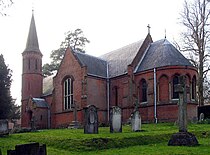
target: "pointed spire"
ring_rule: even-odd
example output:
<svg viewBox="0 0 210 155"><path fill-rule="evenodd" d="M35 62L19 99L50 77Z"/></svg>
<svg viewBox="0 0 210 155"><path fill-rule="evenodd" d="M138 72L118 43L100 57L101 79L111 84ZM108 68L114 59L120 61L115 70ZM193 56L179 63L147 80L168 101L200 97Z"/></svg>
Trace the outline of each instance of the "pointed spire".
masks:
<svg viewBox="0 0 210 155"><path fill-rule="evenodd" d="M34 12L32 9L32 16L31 20L30 27L28 35L28 37L26 45L25 51L29 51L40 52L39 47L38 39L37 35L35 22L34 17L33 11Z"/></svg>

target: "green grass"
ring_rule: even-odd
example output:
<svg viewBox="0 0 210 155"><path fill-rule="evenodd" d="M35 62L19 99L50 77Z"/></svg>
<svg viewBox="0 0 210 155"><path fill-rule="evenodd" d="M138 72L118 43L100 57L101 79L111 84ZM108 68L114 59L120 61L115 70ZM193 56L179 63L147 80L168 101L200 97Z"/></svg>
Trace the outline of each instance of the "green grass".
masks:
<svg viewBox="0 0 210 155"><path fill-rule="evenodd" d="M48 155L55 155L82 154L89 155L98 154L115 155L122 154L126 155L131 154L159 155L168 155L203 154L203 155L210 154L210 124L192 124L188 126L188 131L194 133L198 140L200 145L195 147L183 147L167 146L168 141L173 133L175 133L178 131L177 127L172 124L166 123L162 123L158 124L142 124L142 132L131 132L131 126L123 126L123 133L110 133L108 127L99 128L99 134L84 134L83 129L61 129L43 130L35 132L17 134L13 134L0 138L0 148L2 151L3 155L6 155L6 151L9 149L14 149L15 145L27 143L32 142L37 142L47 145L47 151Z"/></svg>

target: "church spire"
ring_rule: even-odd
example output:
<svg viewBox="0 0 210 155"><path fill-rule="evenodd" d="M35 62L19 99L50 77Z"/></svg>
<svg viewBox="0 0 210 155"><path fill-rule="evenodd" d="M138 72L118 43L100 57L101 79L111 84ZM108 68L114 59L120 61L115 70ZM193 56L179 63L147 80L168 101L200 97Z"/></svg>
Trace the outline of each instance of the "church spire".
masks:
<svg viewBox="0 0 210 155"><path fill-rule="evenodd" d="M27 51L40 52L38 40L36 29L36 27L34 17L33 10L32 12L32 16L29 30L28 37L25 50L23 51Z"/></svg>

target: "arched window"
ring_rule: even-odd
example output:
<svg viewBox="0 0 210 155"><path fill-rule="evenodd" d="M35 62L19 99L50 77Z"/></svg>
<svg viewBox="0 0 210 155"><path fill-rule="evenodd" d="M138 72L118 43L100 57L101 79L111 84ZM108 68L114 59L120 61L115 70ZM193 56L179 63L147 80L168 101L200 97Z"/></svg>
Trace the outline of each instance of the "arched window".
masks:
<svg viewBox="0 0 210 155"><path fill-rule="evenodd" d="M196 77L194 76L192 80L192 82L191 87L192 87L191 91L192 99L196 99Z"/></svg>
<svg viewBox="0 0 210 155"><path fill-rule="evenodd" d="M172 90L173 88L173 92L172 96L173 94L172 98L174 99L178 99L179 97L179 93L177 92L175 92L175 85L179 84L178 83L178 75L175 75L173 78L173 85L171 86L173 86Z"/></svg>
<svg viewBox="0 0 210 155"><path fill-rule="evenodd" d="M73 82L72 78L68 78L64 81L63 85L64 89L63 87L64 91L64 110L66 110L71 109L73 102Z"/></svg>
<svg viewBox="0 0 210 155"><path fill-rule="evenodd" d="M139 93L140 97L140 99L139 97L141 103L142 102L147 102L147 84L145 79L142 79L140 82L140 92L139 90L140 94Z"/></svg>
<svg viewBox="0 0 210 155"><path fill-rule="evenodd" d="M28 70L30 70L31 66L30 68L31 64L30 59L28 59Z"/></svg>
<svg viewBox="0 0 210 155"><path fill-rule="evenodd" d="M35 62L35 68L37 71L38 67L38 59L36 59Z"/></svg>

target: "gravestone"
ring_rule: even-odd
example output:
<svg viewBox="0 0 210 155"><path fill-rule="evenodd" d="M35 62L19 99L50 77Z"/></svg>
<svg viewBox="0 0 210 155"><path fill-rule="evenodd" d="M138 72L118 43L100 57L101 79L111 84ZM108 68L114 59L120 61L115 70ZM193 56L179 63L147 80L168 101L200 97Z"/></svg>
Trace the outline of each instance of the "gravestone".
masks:
<svg viewBox="0 0 210 155"><path fill-rule="evenodd" d="M113 106L110 112L110 131L111 133L116 132L122 132L122 125L121 112L121 108L117 106Z"/></svg>
<svg viewBox="0 0 210 155"><path fill-rule="evenodd" d="M90 105L84 108L85 114L85 120L84 133L87 134L98 134L98 118L97 109L94 105Z"/></svg>
<svg viewBox="0 0 210 155"><path fill-rule="evenodd" d="M132 131L135 131L136 132L141 130L141 119L139 111L139 103L137 99L136 99L134 103L134 111L131 115L131 123Z"/></svg>
<svg viewBox="0 0 210 155"><path fill-rule="evenodd" d="M41 145L38 144L40 143L29 143L27 144L16 145L15 147L15 150L9 150L7 151L7 155L47 155L46 146L45 144Z"/></svg>
<svg viewBox="0 0 210 155"><path fill-rule="evenodd" d="M204 113L200 113L199 118L199 122L203 122L204 120Z"/></svg>
<svg viewBox="0 0 210 155"><path fill-rule="evenodd" d="M178 92L179 94L178 111L178 116L179 132L172 135L172 136L168 143L169 146L194 146L198 145L198 143L197 139L194 134L191 133L187 131L187 93L186 80L186 76L179 76L179 82L176 86L175 84L175 92Z"/></svg>
<svg viewBox="0 0 210 155"><path fill-rule="evenodd" d="M9 134L9 131L8 120L0 120L0 136Z"/></svg>
<svg viewBox="0 0 210 155"><path fill-rule="evenodd" d="M131 123L132 131L137 132L141 130L141 119L139 111L134 111L131 116Z"/></svg>

